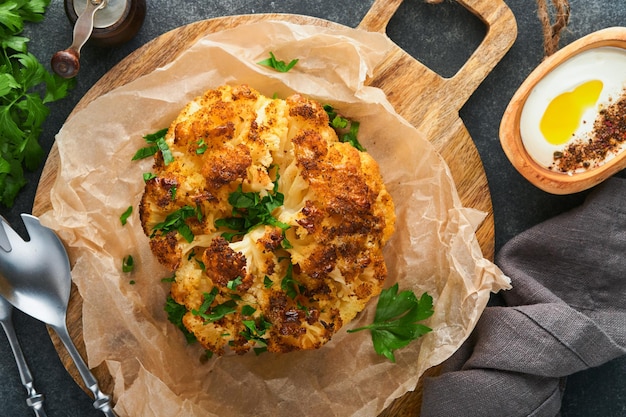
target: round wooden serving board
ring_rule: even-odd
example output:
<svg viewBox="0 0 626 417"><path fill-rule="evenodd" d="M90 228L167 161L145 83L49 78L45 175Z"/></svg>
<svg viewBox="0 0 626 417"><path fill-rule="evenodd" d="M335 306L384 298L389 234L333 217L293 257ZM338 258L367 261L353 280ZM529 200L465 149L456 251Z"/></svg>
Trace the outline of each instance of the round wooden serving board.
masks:
<svg viewBox="0 0 626 417"><path fill-rule="evenodd" d="M476 233L485 258L494 259L494 227L492 205L486 176L478 153L468 132L459 116L459 110L513 44L517 33L516 23L512 13L503 0L456 0L482 20L487 27L487 35L462 68L452 78L443 78L410 56L399 47L394 47L384 60L374 71L374 75L366 84L382 88L397 112L426 135L448 164L464 206L487 212L487 217ZM277 20L334 28L344 27L338 24L309 16L281 14L257 14L224 17L201 21L175 29L158 37L129 55L98 81L85 95L74 109L72 115L103 94L128 83L170 62L203 36L248 23L269 20ZM34 202L33 214L39 215L51 209L50 192L60 168L58 150L53 146L43 171ZM384 33L388 23L403 0L376 0L357 29ZM82 300L73 286L67 320L71 336L85 358L85 353L82 335ZM383 412L380 416L418 416L422 390L418 388L398 399ZM62 361L77 382L82 386L80 377L67 353L52 331L51 336ZM93 370L103 391L108 393L112 392L112 380L104 365Z"/></svg>

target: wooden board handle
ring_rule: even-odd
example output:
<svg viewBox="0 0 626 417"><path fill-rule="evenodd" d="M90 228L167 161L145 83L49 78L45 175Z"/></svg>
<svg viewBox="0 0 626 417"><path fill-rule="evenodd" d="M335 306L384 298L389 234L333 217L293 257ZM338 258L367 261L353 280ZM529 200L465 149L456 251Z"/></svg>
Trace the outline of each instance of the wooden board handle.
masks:
<svg viewBox="0 0 626 417"><path fill-rule="evenodd" d="M450 94L454 95L459 110L465 103L486 77L500 61L514 42L517 36L517 26L513 13L502 0L456 0L479 18L487 27L487 34L481 43L466 62L453 77L446 80L444 84Z"/></svg>
<svg viewBox="0 0 626 417"><path fill-rule="evenodd" d="M358 26L357 28L373 32L385 33L387 25L399 7L403 0L376 0L373 4Z"/></svg>
<svg viewBox="0 0 626 417"><path fill-rule="evenodd" d="M445 79L442 85L437 86L438 90L445 89L444 93L449 94L454 98L448 104L453 103L458 111L510 48L517 36L517 26L513 14L503 0L456 0L460 4L479 18L487 27L487 34L479 46L457 73L453 77ZM385 33L388 23L404 0L376 0L358 26L359 29L375 32Z"/></svg>

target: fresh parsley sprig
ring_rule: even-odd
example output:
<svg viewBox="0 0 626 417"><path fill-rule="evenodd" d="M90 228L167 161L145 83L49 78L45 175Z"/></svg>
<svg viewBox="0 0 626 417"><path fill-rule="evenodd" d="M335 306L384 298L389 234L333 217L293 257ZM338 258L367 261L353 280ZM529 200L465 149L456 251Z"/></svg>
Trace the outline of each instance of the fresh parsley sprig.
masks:
<svg viewBox="0 0 626 417"><path fill-rule="evenodd" d="M66 96L68 91L75 83L74 79L67 80L55 74L50 73L27 48L28 38L21 36L25 23L41 21L50 0L5 0L0 3L0 191L0 203L8 207L12 206L18 193L26 183L23 170L36 170L42 162L45 153L39 143L39 137L42 131L42 124L50 112L46 104L59 100Z"/></svg>
<svg viewBox="0 0 626 417"><path fill-rule="evenodd" d="M412 341L431 331L430 327L417 323L431 317L433 313L432 297L425 292L419 300L411 290L405 290L399 293L397 284L381 292L377 305L374 322L369 325L347 331L350 333L368 329L370 330L375 351L389 359L390 361L395 362L393 351L406 346Z"/></svg>
<svg viewBox="0 0 626 417"><path fill-rule="evenodd" d="M273 52L269 52L270 57L257 63L257 64L270 67L274 69L279 72L287 72L295 66L299 60L298 59L294 59L287 63L277 60Z"/></svg>

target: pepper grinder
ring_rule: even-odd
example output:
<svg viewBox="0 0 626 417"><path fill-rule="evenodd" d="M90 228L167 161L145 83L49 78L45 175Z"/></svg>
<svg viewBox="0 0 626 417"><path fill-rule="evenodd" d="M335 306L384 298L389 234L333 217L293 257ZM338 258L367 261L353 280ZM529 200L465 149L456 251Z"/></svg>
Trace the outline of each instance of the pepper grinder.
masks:
<svg viewBox="0 0 626 417"><path fill-rule="evenodd" d="M73 25L73 41L71 46L64 50L56 52L51 59L51 65L54 72L65 78L72 78L78 74L80 67L80 50L88 40L96 46L109 47L117 46L131 39L138 31L143 23L146 12L146 0L65 0L64 4L66 14Z"/></svg>

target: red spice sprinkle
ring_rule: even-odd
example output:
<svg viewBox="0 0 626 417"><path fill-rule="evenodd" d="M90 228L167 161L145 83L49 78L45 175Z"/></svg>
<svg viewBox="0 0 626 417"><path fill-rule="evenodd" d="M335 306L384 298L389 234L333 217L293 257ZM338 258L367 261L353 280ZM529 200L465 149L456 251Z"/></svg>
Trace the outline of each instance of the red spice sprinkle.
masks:
<svg viewBox="0 0 626 417"><path fill-rule="evenodd" d="M554 162L549 168L565 173L583 169L593 168L601 165L608 155L617 153L626 141L626 89L618 101L599 111L599 115L595 122L591 137L587 139L579 138L570 144L566 146L564 150L555 152L553 156Z"/></svg>

